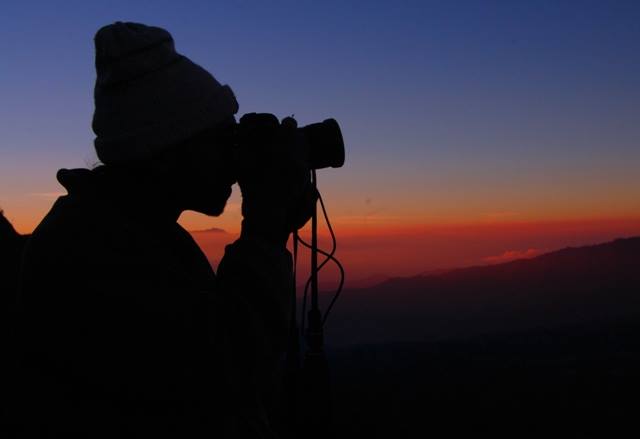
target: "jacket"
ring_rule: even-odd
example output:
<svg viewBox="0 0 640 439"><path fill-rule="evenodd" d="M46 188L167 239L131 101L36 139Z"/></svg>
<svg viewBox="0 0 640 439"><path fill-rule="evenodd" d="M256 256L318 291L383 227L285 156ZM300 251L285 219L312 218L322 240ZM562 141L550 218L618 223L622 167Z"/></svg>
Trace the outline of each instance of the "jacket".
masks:
<svg viewBox="0 0 640 439"><path fill-rule="evenodd" d="M175 222L159 222L116 189L104 167L93 170L61 170L57 177L69 194L59 198L33 234L24 254L17 318L20 408L16 418L23 434L111 437L157 436L188 437L273 437L267 413L268 402L275 391L278 366L287 339L291 307L291 257L288 251L260 239L243 236L227 247L216 276L205 256L186 230Z"/></svg>

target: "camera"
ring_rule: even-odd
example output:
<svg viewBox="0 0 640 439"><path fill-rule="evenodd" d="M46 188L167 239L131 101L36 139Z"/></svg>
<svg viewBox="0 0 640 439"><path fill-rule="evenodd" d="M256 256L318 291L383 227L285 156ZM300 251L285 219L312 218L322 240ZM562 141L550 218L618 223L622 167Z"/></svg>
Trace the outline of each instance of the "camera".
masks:
<svg viewBox="0 0 640 439"><path fill-rule="evenodd" d="M309 169L316 170L330 167L338 168L343 166L345 159L345 151L343 137L339 125L335 119L327 119L322 122L312 124L297 128L297 122L291 117L284 118L281 124L275 115L267 113L246 113L240 120L237 130L237 142L241 148L251 150L251 158L257 161L261 160L260 154L266 155L275 153L271 148L277 148L279 145L274 145L255 151L255 145L275 144L291 144L304 159Z"/></svg>

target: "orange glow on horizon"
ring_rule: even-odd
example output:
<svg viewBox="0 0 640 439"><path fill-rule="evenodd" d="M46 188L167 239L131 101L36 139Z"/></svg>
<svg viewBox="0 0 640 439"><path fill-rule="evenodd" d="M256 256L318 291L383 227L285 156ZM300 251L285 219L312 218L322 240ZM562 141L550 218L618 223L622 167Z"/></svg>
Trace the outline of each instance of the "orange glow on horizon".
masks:
<svg viewBox="0 0 640 439"><path fill-rule="evenodd" d="M392 276L410 276L434 270L506 262L519 258L532 257L569 246L579 246L609 241L618 238L640 235L640 218L634 219L567 220L561 221L439 224L356 227L337 224L334 228L337 236L338 245L336 255L343 264L347 272L347 284L376 275ZM237 233L201 232L193 235L215 267L224 253L224 245L236 239ZM338 271L329 264L320 277L324 280L332 283L337 279ZM327 251L332 246L327 231L322 229L319 239L319 246ZM303 270L308 268L308 252L303 249L300 254L300 266ZM301 237L308 241L308 227L301 232Z"/></svg>
<svg viewBox="0 0 640 439"><path fill-rule="evenodd" d="M432 217L399 211L397 216L379 215L346 215L337 198L338 209L328 209L338 242L337 256L343 263L347 272L347 283L372 276L410 276L434 270L481 264L498 263L524 257L531 257L568 246L586 245L640 234L640 214L599 217L595 214L564 216L551 208L527 217L516 212L497 210L493 213ZM214 267L218 264L224 252L224 246L237 238L241 225L240 196L236 190L222 216L215 218L188 212L180 218L180 222L187 230L194 231L217 228L225 231L192 233ZM6 215L20 233L30 233L50 208L58 193L39 193L24 197L16 197L4 206ZM331 244L326 226L321 219L319 240L321 248L330 250ZM332 282L337 278L338 271L329 264L321 274L321 279ZM299 263L303 271L308 265L308 258L302 249ZM308 224L300 233L304 239L308 239L310 229Z"/></svg>

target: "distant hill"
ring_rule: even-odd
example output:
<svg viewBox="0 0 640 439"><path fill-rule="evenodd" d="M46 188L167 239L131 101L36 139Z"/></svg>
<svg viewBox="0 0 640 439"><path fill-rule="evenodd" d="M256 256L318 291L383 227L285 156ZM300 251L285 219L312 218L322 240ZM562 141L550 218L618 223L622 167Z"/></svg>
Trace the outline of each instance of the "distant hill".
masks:
<svg viewBox="0 0 640 439"><path fill-rule="evenodd" d="M190 231L189 233L195 234L212 233L218 234L219 233L224 234L228 233L223 229L214 227L206 229Z"/></svg>
<svg viewBox="0 0 640 439"><path fill-rule="evenodd" d="M564 249L533 258L494 265L465 268L407 278L392 278L370 288L345 290L327 323L326 336L328 345L384 342L441 340L470 337L478 335L513 331L554 329L565 325L588 324L596 325L640 315L640 236L592 246Z"/></svg>

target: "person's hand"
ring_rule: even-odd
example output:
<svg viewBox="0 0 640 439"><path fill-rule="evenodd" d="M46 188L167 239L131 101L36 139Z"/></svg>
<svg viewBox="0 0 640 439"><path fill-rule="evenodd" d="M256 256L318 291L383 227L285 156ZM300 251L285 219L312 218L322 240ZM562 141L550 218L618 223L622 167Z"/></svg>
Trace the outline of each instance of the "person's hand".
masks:
<svg viewBox="0 0 640 439"><path fill-rule="evenodd" d="M239 151L237 168L238 182L242 193L243 235L248 236L257 236L280 244L285 244L291 232L300 228L310 219L317 199L317 193L310 180L310 171L308 165L307 149L301 146L301 139L294 119L286 117L281 125L273 114L259 114L251 113L242 117L240 121Z"/></svg>

